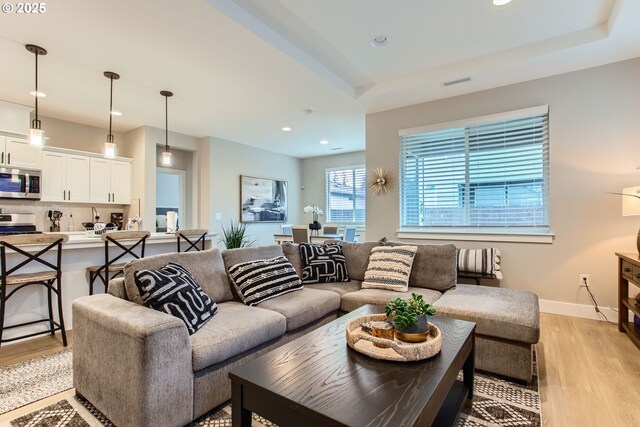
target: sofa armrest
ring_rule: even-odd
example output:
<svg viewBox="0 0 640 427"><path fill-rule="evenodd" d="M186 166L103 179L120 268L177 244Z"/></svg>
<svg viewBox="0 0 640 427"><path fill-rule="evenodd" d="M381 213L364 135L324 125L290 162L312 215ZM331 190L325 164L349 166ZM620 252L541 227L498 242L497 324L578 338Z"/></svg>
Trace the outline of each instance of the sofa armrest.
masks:
<svg viewBox="0 0 640 427"><path fill-rule="evenodd" d="M192 350L186 326L181 320L167 314L106 294L77 298L73 303L73 381L77 392L85 397L115 424L120 426L178 426L190 423L193 413L193 387Z"/></svg>

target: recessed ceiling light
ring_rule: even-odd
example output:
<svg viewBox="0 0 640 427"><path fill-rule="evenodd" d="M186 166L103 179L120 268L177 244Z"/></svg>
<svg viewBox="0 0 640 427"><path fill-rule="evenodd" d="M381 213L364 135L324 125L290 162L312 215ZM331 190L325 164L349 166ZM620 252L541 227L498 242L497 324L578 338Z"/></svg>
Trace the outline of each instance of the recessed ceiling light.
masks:
<svg viewBox="0 0 640 427"><path fill-rule="evenodd" d="M29 93L33 96L41 97L45 97L47 96L44 92L38 91L32 91Z"/></svg>
<svg viewBox="0 0 640 427"><path fill-rule="evenodd" d="M320 144L325 145L329 144L329 141L325 140L322 140L321 139Z"/></svg>
<svg viewBox="0 0 640 427"><path fill-rule="evenodd" d="M493 0L493 4L497 6L502 6L507 4L511 2L513 0Z"/></svg>
<svg viewBox="0 0 640 427"><path fill-rule="evenodd" d="M292 131L292 128L288 126L284 126L283 128L282 126L282 131L284 132L288 132Z"/></svg>
<svg viewBox="0 0 640 427"><path fill-rule="evenodd" d="M112 117L113 116L122 116L122 112L117 111L113 110L111 112Z"/></svg>
<svg viewBox="0 0 640 427"><path fill-rule="evenodd" d="M371 46L376 47L382 47L387 45L389 40L387 36L383 35L378 35L373 38L372 38L370 42Z"/></svg>

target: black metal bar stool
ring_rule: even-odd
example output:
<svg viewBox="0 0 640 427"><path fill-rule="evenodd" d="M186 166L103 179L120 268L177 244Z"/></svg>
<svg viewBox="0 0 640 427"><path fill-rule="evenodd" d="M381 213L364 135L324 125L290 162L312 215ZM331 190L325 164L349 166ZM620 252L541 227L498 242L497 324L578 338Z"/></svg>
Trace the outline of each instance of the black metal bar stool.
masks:
<svg viewBox="0 0 640 427"><path fill-rule="evenodd" d="M19 235L0 236L0 268L1 272L0 293L0 346L5 342L10 342L16 340L44 334L54 335L57 330L61 331L64 346L67 346L66 332L64 326L62 302L62 288L61 279L62 243L68 242L68 236L63 234L23 234ZM4 322L6 303L18 290L31 285L38 285L43 286L47 289L49 318L5 326ZM41 331L7 339L2 338L4 330L35 324L41 322L49 322L49 330ZM40 263L49 269L31 273L13 274L20 269L32 263ZM19 259L26 258L9 269L7 262L7 250L11 250L20 255ZM21 248L27 245L45 245L45 247L33 254ZM43 258L49 251L57 248L56 260L53 264ZM58 322L54 321L52 299L53 293L57 298ZM8 293L7 286L17 286Z"/></svg>
<svg viewBox="0 0 640 427"><path fill-rule="evenodd" d="M150 232L146 231L116 231L102 234L100 237L105 243L105 262L101 265L91 266L87 268L89 272L90 295L93 294L95 280L99 278L104 285L105 291L107 291L109 280L114 278L123 273L124 267L126 263L115 263L126 255L130 255L135 259L144 258L146 239L150 236ZM110 258L110 246L117 250L115 254L112 251ZM136 248L140 250L136 254ZM114 273L111 277L109 273Z"/></svg>
<svg viewBox="0 0 640 427"><path fill-rule="evenodd" d="M208 230L204 229L192 229L190 230L181 230L176 232L175 235L177 239L177 251L181 253L181 240L185 240L187 245L189 245L184 252L187 252L191 250L199 251L205 249L205 240ZM199 249L198 244L201 244Z"/></svg>

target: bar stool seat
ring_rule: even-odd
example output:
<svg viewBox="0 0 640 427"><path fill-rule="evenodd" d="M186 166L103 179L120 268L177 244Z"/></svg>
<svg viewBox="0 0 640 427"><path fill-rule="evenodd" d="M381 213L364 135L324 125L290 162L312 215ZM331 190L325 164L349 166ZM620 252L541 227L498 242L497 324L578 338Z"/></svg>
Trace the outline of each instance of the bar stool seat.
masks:
<svg viewBox="0 0 640 427"><path fill-rule="evenodd" d="M117 264L113 264L108 267L108 271L110 272L114 272L123 271L126 264L127 263L119 263ZM96 265L87 267L87 270L91 272L103 271L104 269L104 264L102 265Z"/></svg>
<svg viewBox="0 0 640 427"><path fill-rule="evenodd" d="M43 282L56 279L57 275L56 271L43 271L41 272L16 274L12 276L7 277L6 282L7 285L16 285L20 284L29 283Z"/></svg>
<svg viewBox="0 0 640 427"><path fill-rule="evenodd" d="M135 259L144 258L146 239L150 236L150 232L146 231L115 231L102 234L100 237L105 243L105 253L104 264L100 265L91 266L87 268L89 275L90 295L92 295L94 290L94 283L98 278L103 284L106 293L107 291L109 280L123 274L125 263L118 263L116 262L128 255ZM116 253L112 252L110 257L110 249L115 250ZM138 247L138 253L135 252Z"/></svg>
<svg viewBox="0 0 640 427"><path fill-rule="evenodd" d="M68 236L63 234L49 234L45 235L26 234L20 235L0 236L0 344L44 334L55 335L55 331L61 331L63 345L67 347L67 342L63 316L62 299L62 269L62 243L68 241ZM5 325L6 306L11 297L23 288L34 285L46 287L47 293L48 317L36 320L10 325ZM48 323L49 329L6 339L2 338L5 330L37 324L43 322ZM14 273L27 265L37 263L46 267L50 270L26 273ZM49 251L57 248L56 261L50 262L45 257ZM16 261L12 260L12 267L8 266L7 249L16 254ZM52 299L54 295L57 301L58 321L54 319ZM29 251L24 246L44 245L43 250L37 247ZM9 291L8 286L14 287Z"/></svg>

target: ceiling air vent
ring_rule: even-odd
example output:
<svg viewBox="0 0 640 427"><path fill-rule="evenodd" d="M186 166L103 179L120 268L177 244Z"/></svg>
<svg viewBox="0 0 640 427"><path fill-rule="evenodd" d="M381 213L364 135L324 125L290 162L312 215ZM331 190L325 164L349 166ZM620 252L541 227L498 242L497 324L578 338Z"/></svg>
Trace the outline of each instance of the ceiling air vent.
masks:
<svg viewBox="0 0 640 427"><path fill-rule="evenodd" d="M467 82L471 80L471 78L470 77L466 77L464 78L463 78L446 82L442 83L444 87L454 85Z"/></svg>
<svg viewBox="0 0 640 427"><path fill-rule="evenodd" d="M332 151L336 151L344 149L341 147L336 147L329 149Z"/></svg>

